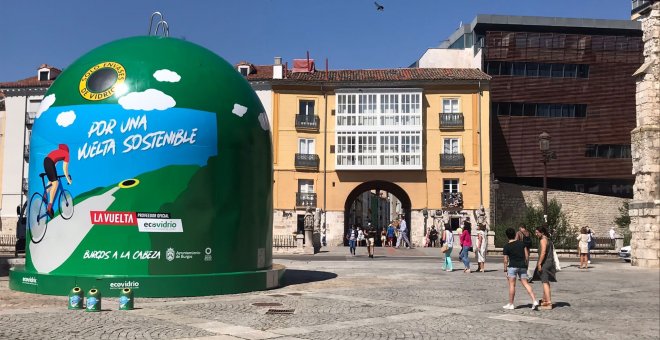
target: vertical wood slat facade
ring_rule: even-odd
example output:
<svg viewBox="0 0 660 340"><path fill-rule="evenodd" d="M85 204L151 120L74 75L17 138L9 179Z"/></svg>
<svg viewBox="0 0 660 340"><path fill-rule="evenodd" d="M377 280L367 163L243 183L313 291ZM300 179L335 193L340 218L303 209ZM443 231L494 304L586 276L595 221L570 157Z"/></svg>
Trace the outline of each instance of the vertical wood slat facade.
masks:
<svg viewBox="0 0 660 340"><path fill-rule="evenodd" d="M580 64L589 64L589 78L562 78L519 76L492 76L491 87L492 102L587 104L587 113L585 118L559 118L492 115L493 172L495 177L543 177L543 171L538 144L538 135L545 130L552 136L552 148L557 154L557 158L548 163L548 177L575 179L617 179L632 183L632 159L588 158L585 154L587 144L615 144L630 145L630 131L635 128L635 82L631 75L643 63L641 36L612 36L605 35L491 31L485 35L485 65L493 61Z"/></svg>

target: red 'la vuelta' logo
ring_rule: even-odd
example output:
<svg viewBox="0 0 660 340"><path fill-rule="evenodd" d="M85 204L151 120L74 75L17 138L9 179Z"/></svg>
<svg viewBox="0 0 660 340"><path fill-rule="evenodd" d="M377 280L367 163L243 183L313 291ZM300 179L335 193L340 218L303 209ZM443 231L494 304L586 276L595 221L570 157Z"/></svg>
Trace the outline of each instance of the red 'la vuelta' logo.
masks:
<svg viewBox="0 0 660 340"><path fill-rule="evenodd" d="M135 212L122 212L100 211L90 211L90 215L92 224L107 225L130 225L134 226L137 225L137 220Z"/></svg>

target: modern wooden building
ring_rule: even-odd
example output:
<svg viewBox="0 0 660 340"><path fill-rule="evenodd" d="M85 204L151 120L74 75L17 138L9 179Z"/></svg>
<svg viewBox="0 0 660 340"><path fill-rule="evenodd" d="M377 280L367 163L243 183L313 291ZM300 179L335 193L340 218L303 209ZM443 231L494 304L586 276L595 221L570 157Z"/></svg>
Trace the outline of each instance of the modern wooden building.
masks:
<svg viewBox="0 0 660 340"><path fill-rule="evenodd" d="M643 62L640 24L634 21L486 15L479 15L469 24L463 26L438 48L428 50L415 65L419 67L479 67L491 76L491 132L493 176L501 181L536 186L542 186L543 168L537 137L545 130L551 137L551 148L557 157L548 162L548 186L554 189L626 197L632 197L633 184L630 131L635 128L635 82L632 75Z"/></svg>

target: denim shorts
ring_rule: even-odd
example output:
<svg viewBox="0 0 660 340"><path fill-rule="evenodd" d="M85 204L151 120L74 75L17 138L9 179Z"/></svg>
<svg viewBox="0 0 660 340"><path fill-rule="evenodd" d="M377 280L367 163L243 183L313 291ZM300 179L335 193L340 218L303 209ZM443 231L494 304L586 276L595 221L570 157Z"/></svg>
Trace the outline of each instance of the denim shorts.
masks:
<svg viewBox="0 0 660 340"><path fill-rule="evenodd" d="M527 268L522 268L508 267L507 270L507 277L509 278L513 278L515 279L517 277L521 279L527 279L528 277L527 272Z"/></svg>

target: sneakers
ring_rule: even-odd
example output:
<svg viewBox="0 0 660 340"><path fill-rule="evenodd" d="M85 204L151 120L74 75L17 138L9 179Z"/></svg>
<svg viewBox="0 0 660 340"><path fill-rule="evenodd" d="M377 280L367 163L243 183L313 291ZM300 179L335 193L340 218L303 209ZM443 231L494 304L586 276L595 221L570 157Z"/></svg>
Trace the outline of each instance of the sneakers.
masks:
<svg viewBox="0 0 660 340"><path fill-rule="evenodd" d="M515 306L513 304L509 303L501 308L504 308L502 309L509 310L514 310L515 308Z"/></svg>
<svg viewBox="0 0 660 340"><path fill-rule="evenodd" d="M537 301L533 301L531 309L534 310L538 310L539 303Z"/></svg>

